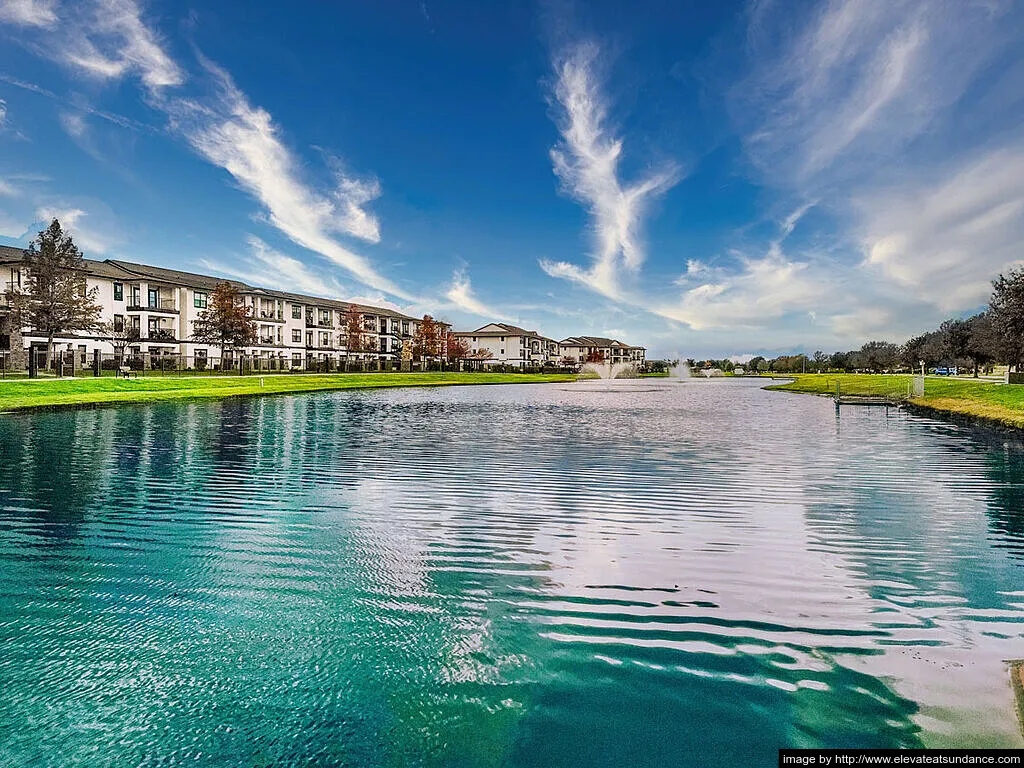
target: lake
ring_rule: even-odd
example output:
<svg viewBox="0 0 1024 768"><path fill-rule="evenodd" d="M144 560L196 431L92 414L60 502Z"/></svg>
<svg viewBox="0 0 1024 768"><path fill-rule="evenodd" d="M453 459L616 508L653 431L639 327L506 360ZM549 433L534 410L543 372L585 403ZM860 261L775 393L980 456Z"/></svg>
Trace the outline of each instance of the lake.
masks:
<svg viewBox="0 0 1024 768"><path fill-rule="evenodd" d="M758 382L737 379L522 385L350 392L3 416L0 425L0 765L702 766L775 765L779 746L1023 746L1005 660L1024 656L1024 449L1017 440L881 408L834 406L828 399L762 391Z"/></svg>

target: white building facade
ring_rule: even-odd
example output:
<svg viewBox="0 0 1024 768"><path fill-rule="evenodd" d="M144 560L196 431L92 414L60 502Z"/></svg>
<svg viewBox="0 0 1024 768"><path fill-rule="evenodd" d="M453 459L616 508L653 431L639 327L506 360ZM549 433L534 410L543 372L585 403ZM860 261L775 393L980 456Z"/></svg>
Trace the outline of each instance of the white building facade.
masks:
<svg viewBox="0 0 1024 768"><path fill-rule="evenodd" d="M645 347L629 345L618 340L605 337L577 336L562 340L558 344L561 357L573 360L577 365L585 363L593 355L600 355L603 361L615 364L628 363L640 366L645 362L646 351Z"/></svg>
<svg viewBox="0 0 1024 768"><path fill-rule="evenodd" d="M472 331L454 333L469 344L471 357L482 361L484 365L502 365L519 368L531 368L557 364L559 356L558 344L552 339L542 336L538 332L503 323L491 323Z"/></svg>
<svg viewBox="0 0 1024 768"><path fill-rule="evenodd" d="M88 290L97 289L96 301L101 307L100 321L117 331L125 327L136 331L125 353L152 361L169 355L187 359L189 368L228 364L217 347L192 340L193 322L207 308L215 286L226 281L236 288L258 327L256 345L231 352L231 358L243 356L267 370L300 370L358 361L395 367L408 353L420 323L417 319L389 309L356 304L363 326L358 350L348 350L347 312L352 305L341 301L251 286L237 281L111 259L103 261L83 260ZM0 247L0 351L15 356L22 350L45 349L47 340L29 328L16 328L4 294L10 288L23 288L28 284L19 249ZM110 356L114 351L109 335L96 331L54 339L57 351L75 350L83 367L90 364L94 350ZM449 326L439 322L444 334Z"/></svg>

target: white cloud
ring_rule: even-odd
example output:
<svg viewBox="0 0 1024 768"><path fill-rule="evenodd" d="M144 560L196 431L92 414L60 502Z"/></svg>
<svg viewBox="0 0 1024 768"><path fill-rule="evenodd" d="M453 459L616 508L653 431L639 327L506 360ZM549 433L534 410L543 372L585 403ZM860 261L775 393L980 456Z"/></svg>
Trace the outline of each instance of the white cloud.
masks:
<svg viewBox="0 0 1024 768"><path fill-rule="evenodd" d="M1024 146L987 152L937 179L930 175L895 190L874 190L854 202L860 215L866 264L878 270L885 277L912 290L915 296L935 304L945 312L980 306L990 295L992 277L1024 258L1019 244L1024 240Z"/></svg>
<svg viewBox="0 0 1024 768"><path fill-rule="evenodd" d="M540 261L546 274L579 282L610 298L622 298L621 271L635 272L645 260L645 254L640 241L639 227L649 200L676 184L679 174L675 165L666 165L633 184L624 184L619 177L619 165L623 148L622 140L612 136L607 126L608 108L595 72L599 48L592 44L580 44L554 63L557 79L553 94L560 110L560 132L563 140L550 153L554 168L565 192L583 204L592 216L596 243L589 270L566 262Z"/></svg>
<svg viewBox="0 0 1024 768"><path fill-rule="evenodd" d="M753 71L733 92L733 106L749 154L771 184L796 184L805 190L844 179L863 178L906 152L910 141L933 126L964 93L979 74L1013 39L1009 29L1000 29L1000 18L1010 5L999 0L986 4L937 0L926 4L908 0L834 0L816 5L803 25L792 14L767 8L753 16L750 34Z"/></svg>
<svg viewBox="0 0 1024 768"><path fill-rule="evenodd" d="M10 23L27 26L49 27L56 23L57 17L54 9L56 5L55 0L3 0L0 4L0 22Z"/></svg>
<svg viewBox="0 0 1024 768"><path fill-rule="evenodd" d="M83 115L75 113L63 112L59 116L59 120L63 129L73 138L80 139L87 133L87 125Z"/></svg>
<svg viewBox="0 0 1024 768"><path fill-rule="evenodd" d="M410 298L406 293L376 271L367 259L344 246L334 237L339 234L360 237L374 242L380 238L377 219L360 207L380 193L376 182L359 182L338 174L336 190L324 194L299 179L299 164L280 139L279 132L268 111L252 106L227 73L209 62L203 63L215 81L216 91L212 98L203 102L181 99L162 102L174 129L182 135L201 156L230 173L242 188L262 203L268 222L297 244L322 255L350 272L362 283L395 296Z"/></svg>
<svg viewBox="0 0 1024 768"><path fill-rule="evenodd" d="M200 259L199 263L208 270L237 279L255 287L269 288L332 298L339 298L345 290L334 280L326 280L312 272L303 262L279 252L257 237L251 235L246 239L250 249L248 256L242 257L242 263L226 263L213 259Z"/></svg>
<svg viewBox="0 0 1024 768"><path fill-rule="evenodd" d="M445 295L455 308L471 314L487 318L504 319L504 315L481 302L473 293L470 279L464 270L457 270L454 274L449 288Z"/></svg>
<svg viewBox="0 0 1024 768"><path fill-rule="evenodd" d="M65 231L71 234L76 244L87 258L104 254L120 240L110 226L105 226L101 223L92 224L87 222L90 218L88 213L78 206L59 205L45 205L38 208L35 213L36 220L47 225L54 218L58 219Z"/></svg>
<svg viewBox="0 0 1024 768"><path fill-rule="evenodd" d="M658 305L652 309L661 316L684 323L694 330L713 328L760 328L779 318L796 313L804 313L819 306L834 288L823 270L814 267L808 262L799 262L789 259L779 250L774 249L761 259L741 259L741 269L734 272L716 271L713 282L703 282L684 291L677 302Z"/></svg>
<svg viewBox="0 0 1024 768"><path fill-rule="evenodd" d="M55 56L75 70L105 79L137 74L147 90L150 104L167 115L173 130L183 136L198 154L227 172L263 206L266 221L286 235L293 242L323 256L352 273L362 284L401 298L412 297L377 272L367 259L349 249L336 238L342 234L375 243L380 241L380 222L365 206L380 195L380 184L374 179L357 179L345 174L335 162L335 186L323 192L300 179L301 164L281 141L280 132L268 111L252 106L225 71L199 57L214 86L211 93L201 100L187 98L169 87L185 84L184 72L161 47L158 37L143 21L139 7L134 0L93 0L88 5L62 8L59 27L37 49L42 55ZM85 142L88 128L81 114L64 113L61 124L72 137ZM94 112L103 118L117 122L117 116Z"/></svg>
<svg viewBox="0 0 1024 768"><path fill-rule="evenodd" d="M59 54L64 63L89 76L101 79L117 79L129 73L136 73L152 93L166 87L182 85L185 80L184 74L175 62L167 55L153 31L142 21L139 6L132 0L95 0L90 6L79 8L79 14L70 16L64 24L69 38Z"/></svg>
<svg viewBox="0 0 1024 768"><path fill-rule="evenodd" d="M253 259L266 271L266 278L262 284L274 287L284 287L297 292L330 297L340 296L345 291L336 281L327 280L310 270L309 266L298 260L273 249L260 239L254 236L249 236L248 241Z"/></svg>

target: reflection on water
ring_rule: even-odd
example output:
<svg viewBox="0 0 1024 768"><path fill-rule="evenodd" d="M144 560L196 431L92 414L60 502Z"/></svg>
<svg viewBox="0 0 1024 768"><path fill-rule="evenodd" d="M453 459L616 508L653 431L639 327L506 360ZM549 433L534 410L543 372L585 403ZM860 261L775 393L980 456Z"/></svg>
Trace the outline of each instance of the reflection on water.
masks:
<svg viewBox="0 0 1024 768"><path fill-rule="evenodd" d="M403 765L734 765L739 759L773 763L778 746L1021 745L1003 660L1024 655L1024 449L1017 443L884 409L845 409L838 421L828 400L764 392L743 381L687 381L603 390L585 384L346 393L17 416L0 419L0 759L2 765Z"/></svg>

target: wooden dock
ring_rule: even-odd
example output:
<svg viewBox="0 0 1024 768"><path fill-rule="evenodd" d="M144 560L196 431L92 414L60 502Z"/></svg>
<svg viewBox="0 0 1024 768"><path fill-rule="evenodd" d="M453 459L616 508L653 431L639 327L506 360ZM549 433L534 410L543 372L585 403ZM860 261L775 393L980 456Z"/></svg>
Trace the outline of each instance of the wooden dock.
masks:
<svg viewBox="0 0 1024 768"><path fill-rule="evenodd" d="M841 395L833 398L837 406L842 405L881 406L894 406L903 401L900 399L880 396Z"/></svg>

